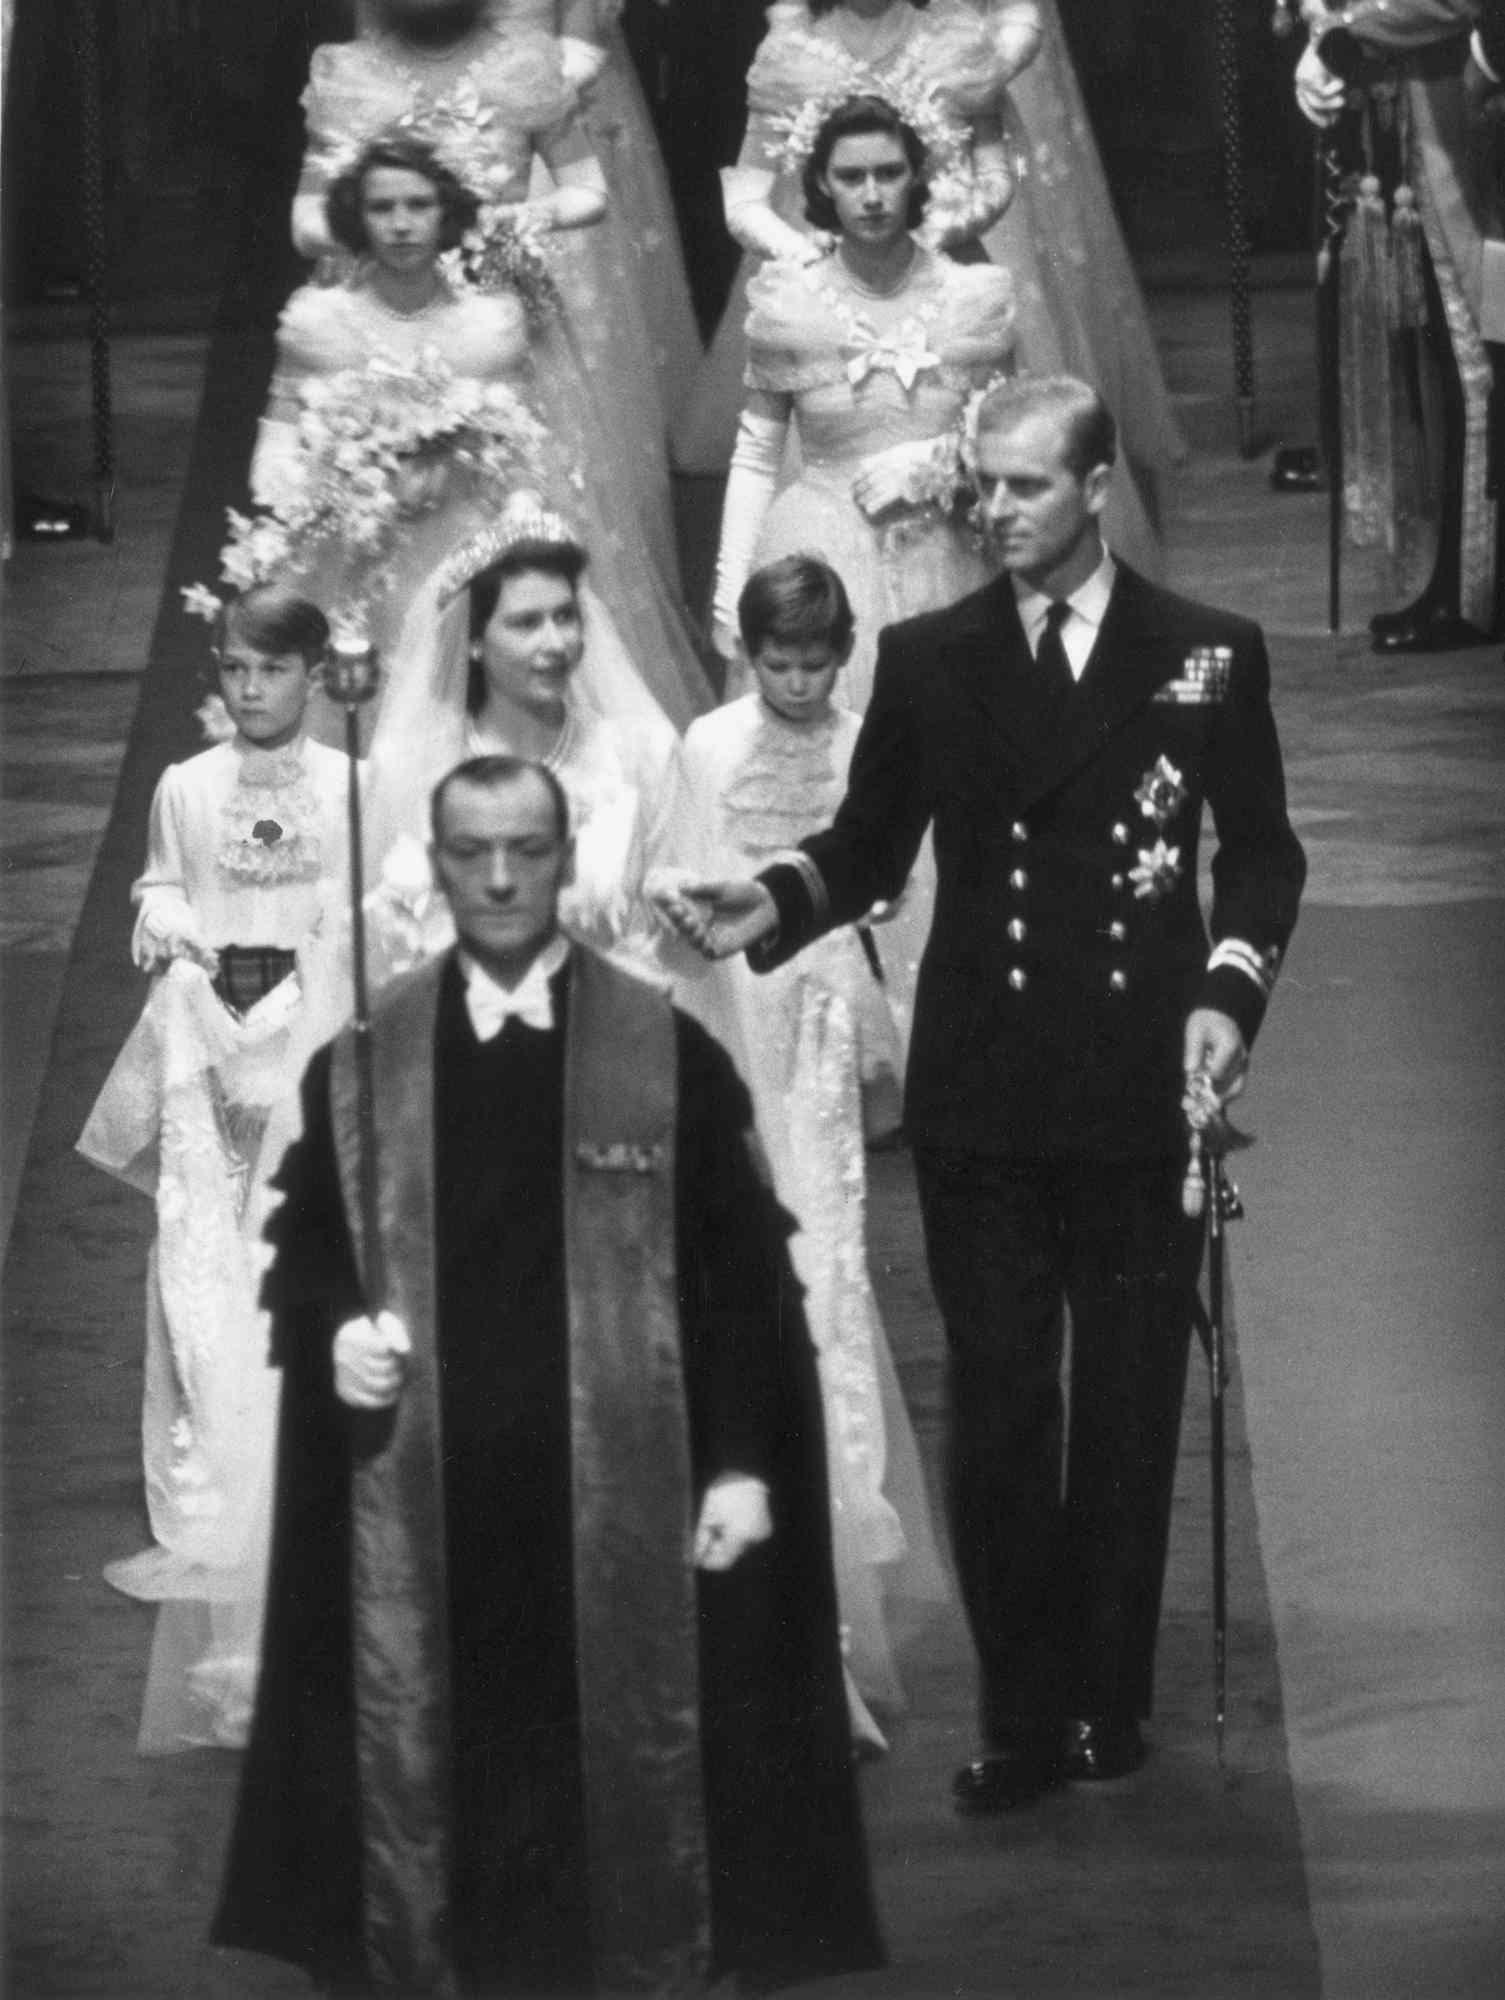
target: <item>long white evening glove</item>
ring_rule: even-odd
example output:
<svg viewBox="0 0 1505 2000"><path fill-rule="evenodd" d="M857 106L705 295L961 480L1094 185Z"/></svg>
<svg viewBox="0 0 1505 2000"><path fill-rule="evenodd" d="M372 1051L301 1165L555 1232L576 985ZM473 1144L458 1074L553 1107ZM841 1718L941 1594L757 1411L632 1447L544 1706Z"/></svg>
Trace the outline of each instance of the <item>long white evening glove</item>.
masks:
<svg viewBox="0 0 1505 2000"><path fill-rule="evenodd" d="M783 459L787 430L787 422L745 410L740 418L725 495L712 613L712 642L723 659L735 659L738 643L737 602L749 575L761 528L774 494Z"/></svg>
<svg viewBox="0 0 1505 2000"><path fill-rule="evenodd" d="M295 421L268 415L260 421L249 474L249 489L255 505L276 509L281 501L300 489L305 468L298 425Z"/></svg>
<svg viewBox="0 0 1505 2000"><path fill-rule="evenodd" d="M532 196L521 207L523 213L546 230L561 231L590 226L602 220L608 209L608 194L603 170L594 155L548 168L555 185L551 191Z"/></svg>
<svg viewBox="0 0 1505 2000"><path fill-rule="evenodd" d="M745 166L732 166L721 171L725 219L729 232L742 247L761 257L804 263L814 262L824 254L820 243L779 217L769 202L776 179L770 170Z"/></svg>

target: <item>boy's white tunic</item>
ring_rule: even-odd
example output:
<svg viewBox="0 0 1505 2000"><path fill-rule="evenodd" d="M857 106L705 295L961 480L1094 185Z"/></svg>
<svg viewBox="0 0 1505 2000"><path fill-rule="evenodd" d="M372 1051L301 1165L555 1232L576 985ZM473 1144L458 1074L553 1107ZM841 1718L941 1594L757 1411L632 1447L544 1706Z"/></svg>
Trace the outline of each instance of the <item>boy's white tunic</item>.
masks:
<svg viewBox="0 0 1505 2000"><path fill-rule="evenodd" d="M347 889L346 758L312 741L264 752L235 739L166 770L153 800L146 868L132 890L138 911L132 950L138 964L155 969L146 1004L92 1111L78 1146L87 1158L155 1197L158 1230L148 1269L143 1424L144 1479L154 1546L105 1572L117 1589L162 1603L140 1734L144 1752L243 1742L255 1683L265 1571L278 1380L268 1361L265 1319L258 1304L268 1180L296 1126L298 1080L311 1049L336 1028L343 1013L334 969ZM238 1018L215 994L209 973L189 956L168 955L185 935L211 951L232 943L296 951L299 969Z"/></svg>
<svg viewBox="0 0 1505 2000"><path fill-rule="evenodd" d="M755 978L740 958L712 969L719 997L684 990L683 1001L725 1032L716 1008L729 1009L778 1196L801 1225L790 1245L818 1355L827 1432L835 1563L847 1669L859 1695L893 1709L903 1701L884 1610L900 1598L930 1603L946 1594L914 1438L869 1280L865 1226L866 1169L862 1106L862 1080L897 1063L897 1045L885 1001L854 928L835 932L772 977ZM840 707L812 724L788 722L751 693L692 723L683 746L684 773L693 804L695 863L708 874L739 872L766 863L827 821L842 797L861 718ZM855 1709L859 1733L869 1733L870 1719Z"/></svg>

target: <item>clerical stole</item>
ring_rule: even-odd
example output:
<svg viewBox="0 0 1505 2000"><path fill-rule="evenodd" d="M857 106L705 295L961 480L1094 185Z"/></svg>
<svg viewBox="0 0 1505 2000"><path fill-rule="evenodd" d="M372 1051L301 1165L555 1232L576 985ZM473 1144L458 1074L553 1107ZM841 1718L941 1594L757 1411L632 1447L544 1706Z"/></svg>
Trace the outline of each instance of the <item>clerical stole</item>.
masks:
<svg viewBox="0 0 1505 2000"><path fill-rule="evenodd" d="M710 1962L710 1926L700 1738L690 1450L677 1306L674 1234L675 1029L666 997L578 947L570 962L563 1133L577 1666L591 1900L592 1962L602 1991L677 1993L695 1988ZM378 1211L388 1273L388 1304L414 1340L403 1392L380 1448L358 1459L353 1492L355 1679L367 1960L374 1985L438 1995L455 1991L449 1939L450 1727L440 1358L435 1257L433 1030L443 966L428 967L387 989L371 1026L378 1127L403 1141L378 1149ZM348 1031L335 1045L330 1092L342 1185L353 1241L361 1243L354 1043Z"/></svg>

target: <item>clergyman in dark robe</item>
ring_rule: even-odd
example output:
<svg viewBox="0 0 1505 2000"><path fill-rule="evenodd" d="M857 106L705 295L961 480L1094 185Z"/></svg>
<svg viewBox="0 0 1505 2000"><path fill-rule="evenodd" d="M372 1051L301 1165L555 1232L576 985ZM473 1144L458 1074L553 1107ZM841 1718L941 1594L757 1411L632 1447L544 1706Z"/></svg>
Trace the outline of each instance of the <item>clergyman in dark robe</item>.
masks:
<svg viewBox="0 0 1505 2000"><path fill-rule="evenodd" d="M457 922L458 947L384 990L371 1023L385 1294L373 1297L360 1219L357 1070L349 1031L314 1058L305 1081L305 1133L286 1158L267 1290L284 1390L265 1660L214 1941L291 1959L336 1993L685 1993L734 1974L745 1992L880 1962L848 1737L830 1551L824 1448L813 1354L786 1255L787 1223L762 1177L746 1094L724 1052L657 989L563 937L555 914L572 859L564 794L542 766L488 756L453 771L434 795L434 865Z"/></svg>

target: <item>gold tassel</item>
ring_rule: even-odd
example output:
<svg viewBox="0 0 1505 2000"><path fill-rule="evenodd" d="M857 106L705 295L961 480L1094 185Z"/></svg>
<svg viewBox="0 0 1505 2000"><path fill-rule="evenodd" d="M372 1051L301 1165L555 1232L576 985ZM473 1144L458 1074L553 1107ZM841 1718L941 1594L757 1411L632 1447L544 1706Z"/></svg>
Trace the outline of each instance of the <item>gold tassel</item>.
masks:
<svg viewBox="0 0 1505 2000"><path fill-rule="evenodd" d="M1345 510L1350 543L1360 548L1386 544L1391 526L1390 240L1378 176L1366 172L1358 181L1352 214L1341 252L1340 329Z"/></svg>
<svg viewBox="0 0 1505 2000"><path fill-rule="evenodd" d="M1400 331L1424 327L1427 318L1422 259L1422 223L1414 189L1404 181L1396 187L1391 228L1391 324Z"/></svg>

